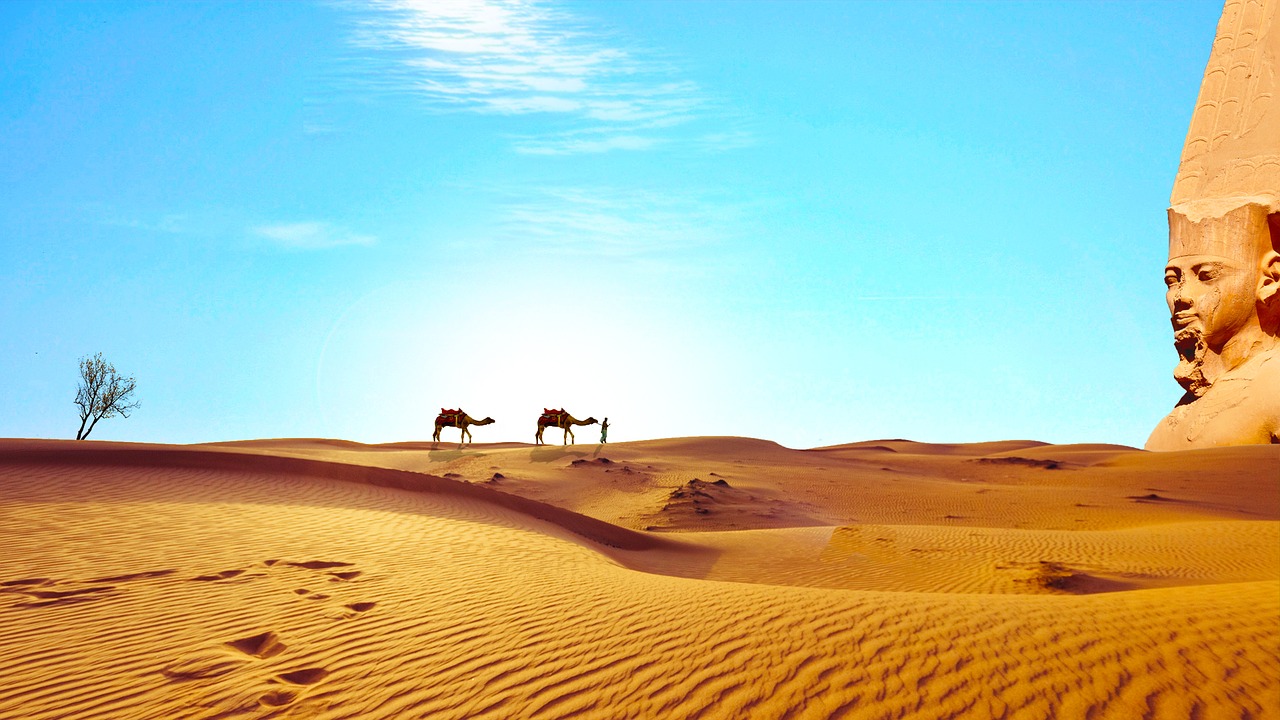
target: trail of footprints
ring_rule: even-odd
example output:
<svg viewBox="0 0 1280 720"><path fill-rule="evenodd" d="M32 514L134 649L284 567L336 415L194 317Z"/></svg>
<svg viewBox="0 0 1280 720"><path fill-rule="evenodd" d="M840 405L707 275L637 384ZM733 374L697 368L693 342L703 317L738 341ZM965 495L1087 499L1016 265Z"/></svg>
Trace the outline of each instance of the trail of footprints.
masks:
<svg viewBox="0 0 1280 720"><path fill-rule="evenodd" d="M328 583L347 583L361 577L363 572L355 569L350 562L316 560L299 562L271 559L262 562L262 568L224 570L190 578L191 581L224 584L240 583L273 576L279 581L281 574L294 569L312 571L311 576L296 583L297 575L286 575L287 584L301 584L311 586L317 581ZM336 613L336 617L347 618L366 612L376 606L376 602L339 603L340 607ZM329 600L332 593L308 587L295 587L290 591L299 598L314 602Z"/></svg>
<svg viewBox="0 0 1280 720"><path fill-rule="evenodd" d="M36 608L75 604L97 600L112 596L119 590L118 583L170 576L178 571L172 569L159 570L96 578L84 581L65 581L44 577L28 578L0 581L0 596L8 596L13 600L9 608Z"/></svg>
<svg viewBox="0 0 1280 720"><path fill-rule="evenodd" d="M0 604L7 597L13 600L7 607L11 610L50 607L110 599L125 590L125 583L168 578L172 581L208 583L212 585L240 584L274 576L278 585L302 585L291 590L298 599L330 609L329 617L338 620L358 617L374 609L378 603L370 601L345 602L334 597L344 585L362 577L363 573L348 562L319 560L297 562L272 559L252 568L220 570L178 580L175 568L96 578L83 581L37 577L0 581ZM267 684L274 687L256 698L257 705L268 711L297 703L307 688L323 681L330 672L324 667L288 667L287 656L288 644L274 631L268 630L252 635L232 639L197 650L165 665L159 673L173 682L184 682L221 677L237 671L249 671L261 677L260 670L267 670ZM320 582L327 592L312 588Z"/></svg>
<svg viewBox="0 0 1280 720"><path fill-rule="evenodd" d="M10 609L40 608L82 603L114 597L124 590L123 583L169 577L179 572L175 569L164 569L82 580L62 580L45 577L24 578L0 581L0 601L8 597ZM295 562L272 559L262 562L263 568L256 572L244 569L232 569L202 574L187 579L191 581L213 583L244 582L269 576L271 568L298 568L315 571L324 571L319 579L334 583L352 581L364 574L352 568L352 563L319 560ZM330 594L303 587L292 590L295 594L313 601L329 599ZM372 602L356 602L344 605L345 616L366 612L377 604Z"/></svg>
<svg viewBox="0 0 1280 720"><path fill-rule="evenodd" d="M256 704L263 709L271 710L295 704L301 699L307 689L320 683L331 673L324 667L289 667L287 651L289 646L275 631L268 631L226 641L217 647L209 648L171 663L160 671L167 677L178 682L219 676L238 671L247 671L260 677L264 670L269 677L266 682L271 688L256 697ZM216 583L236 583L273 575L297 585L298 573L303 571L302 584L312 585L316 582L344 584L357 580L364 574L348 562L317 560L298 562L271 559L252 571L233 569L195 577L193 581ZM340 609L332 616L336 619L356 617L375 608L376 602L339 603ZM291 593L301 600L328 605L334 591L324 592L307 587L294 587ZM266 666L261 663L279 657Z"/></svg>
<svg viewBox="0 0 1280 720"><path fill-rule="evenodd" d="M237 671L259 669L256 662L282 655L288 650L288 645L272 630L222 643L222 648L210 648L168 664L159 672L172 681L180 682L218 677ZM325 667L302 667L280 671L268 671L271 675L267 682L273 688L256 696L256 704L265 708L277 708L297 702L306 688L319 683L330 674ZM229 654L224 648L235 652Z"/></svg>

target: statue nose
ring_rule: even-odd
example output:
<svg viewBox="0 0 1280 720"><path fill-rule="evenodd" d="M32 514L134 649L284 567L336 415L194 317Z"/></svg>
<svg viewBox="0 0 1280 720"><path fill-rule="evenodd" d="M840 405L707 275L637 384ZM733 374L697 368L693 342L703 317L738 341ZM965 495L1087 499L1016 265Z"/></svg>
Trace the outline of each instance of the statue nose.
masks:
<svg viewBox="0 0 1280 720"><path fill-rule="evenodd" d="M1185 291L1186 283L1178 283L1170 288L1170 295L1174 308L1187 308L1191 307L1192 303L1191 297Z"/></svg>

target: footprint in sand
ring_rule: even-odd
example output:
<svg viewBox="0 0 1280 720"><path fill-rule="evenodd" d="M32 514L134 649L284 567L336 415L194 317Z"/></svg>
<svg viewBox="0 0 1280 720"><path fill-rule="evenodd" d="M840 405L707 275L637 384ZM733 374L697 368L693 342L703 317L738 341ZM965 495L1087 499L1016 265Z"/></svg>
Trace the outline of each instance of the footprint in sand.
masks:
<svg viewBox="0 0 1280 720"><path fill-rule="evenodd" d="M274 690L266 693L258 698L259 704L266 707L281 707L292 703L298 698L298 693L290 690Z"/></svg>
<svg viewBox="0 0 1280 720"><path fill-rule="evenodd" d="M358 617L376 607L378 603L374 602L352 602L344 605L339 609L328 616L336 620L345 620Z"/></svg>
<svg viewBox="0 0 1280 720"><path fill-rule="evenodd" d="M275 632L268 631L225 643L226 645L239 651L244 654L262 659L272 657L284 651L287 647Z"/></svg>
<svg viewBox="0 0 1280 720"><path fill-rule="evenodd" d="M211 574L204 574L190 579L193 581L202 581L206 582L224 580L235 578L244 574L246 570L240 569L233 569L231 570L226 570Z"/></svg>
<svg viewBox="0 0 1280 720"><path fill-rule="evenodd" d="M236 651L239 655L229 655L223 650L212 648L205 649L171 663L160 671L166 676L177 679L191 679L209 677L220 675L243 666L252 659L265 660L279 655L286 651L288 647L274 631L265 631L260 633L225 642L221 646ZM301 677L324 677L304 673ZM296 682L292 684L312 684Z"/></svg>
<svg viewBox="0 0 1280 720"><path fill-rule="evenodd" d="M219 649L203 649L169 663L160 670L161 675L175 681L188 681L216 677L230 673L246 665L249 661L248 657L231 655Z"/></svg>
<svg viewBox="0 0 1280 720"><path fill-rule="evenodd" d="M43 578L35 578L18 581L10 581L0 588L0 592L22 596L26 601L15 602L11 607L16 608L39 608L73 604L92 601L111 593L117 589L115 585L101 585L86 587L63 589L50 589L58 585L59 581Z"/></svg>
<svg viewBox="0 0 1280 720"><path fill-rule="evenodd" d="M213 678L248 669L265 667L256 662L279 656L289 648L274 631L266 631L223 643L220 647L203 649L170 663L160 670L161 674L173 681L182 682ZM330 671L322 667L307 667L282 672L272 671L271 677L265 679L268 685L287 685L270 690L255 698L260 708L275 709L293 705L301 700L307 687L320 682L330 675Z"/></svg>
<svg viewBox="0 0 1280 720"><path fill-rule="evenodd" d="M330 674L327 669L317 667L300 669L277 674L271 682L280 682L296 686L309 686L318 683ZM269 691L258 697L258 702L260 706L268 708L277 708L293 704L301 698L301 691L289 688L282 688Z"/></svg>
<svg viewBox="0 0 1280 720"><path fill-rule="evenodd" d="M162 569L160 570L146 571L98 578L86 581L90 583L116 583L170 576L178 571L175 569Z"/></svg>
<svg viewBox="0 0 1280 720"><path fill-rule="evenodd" d="M316 571L321 571L330 583L348 583L356 580L365 574L361 571L352 569L332 571L336 568L351 568L354 564L350 562L322 560L293 561L273 559L264 561L264 565L272 567L277 565ZM361 601L346 604L332 616L336 619L347 619L366 612L374 608L378 603ZM307 600L320 601L331 598L331 594L315 591L306 587L296 587L291 590L296 595Z"/></svg>
<svg viewBox="0 0 1280 720"><path fill-rule="evenodd" d="M327 569L339 567L351 567L353 563L334 561L329 561L313 560L302 562L285 562L286 565L316 570L321 569ZM269 564L273 561L267 561Z"/></svg>
<svg viewBox="0 0 1280 720"><path fill-rule="evenodd" d="M167 576L178 571L171 569L164 569L100 577L85 581L70 580L66 581L42 577L0 581L0 593L25 596L26 602L17 602L10 607L18 608L41 608L86 602L110 596L119 589L115 583L121 583Z"/></svg>
<svg viewBox="0 0 1280 720"><path fill-rule="evenodd" d="M54 599L69 598L77 596L107 592L115 590L115 586L96 586L86 588L66 590L62 591L52 590L32 590L22 591L26 594L36 598L45 599Z"/></svg>
<svg viewBox="0 0 1280 720"><path fill-rule="evenodd" d="M281 673L276 676L277 679L295 685L312 685L319 682L325 678L330 674L327 669L317 667L315 668L307 668Z"/></svg>
<svg viewBox="0 0 1280 720"><path fill-rule="evenodd" d="M176 681L187 681L221 676L244 667L254 659L264 659L276 656L288 649L275 632L266 631L223 643L221 647L202 649L172 662L160 670L162 675ZM233 654L228 653L225 648L237 651Z"/></svg>
<svg viewBox="0 0 1280 720"><path fill-rule="evenodd" d="M19 587L36 586L52 584L57 582L49 578L30 578L5 581L0 581L0 588Z"/></svg>

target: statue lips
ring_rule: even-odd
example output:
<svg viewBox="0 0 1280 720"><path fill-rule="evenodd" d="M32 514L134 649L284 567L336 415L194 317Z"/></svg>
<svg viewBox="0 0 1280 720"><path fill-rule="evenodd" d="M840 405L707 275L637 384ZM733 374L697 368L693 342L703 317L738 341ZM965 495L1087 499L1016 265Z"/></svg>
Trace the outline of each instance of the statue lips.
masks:
<svg viewBox="0 0 1280 720"><path fill-rule="evenodd" d="M1183 330L1188 327L1199 318L1193 313L1176 313L1171 318L1172 325L1175 331Z"/></svg>

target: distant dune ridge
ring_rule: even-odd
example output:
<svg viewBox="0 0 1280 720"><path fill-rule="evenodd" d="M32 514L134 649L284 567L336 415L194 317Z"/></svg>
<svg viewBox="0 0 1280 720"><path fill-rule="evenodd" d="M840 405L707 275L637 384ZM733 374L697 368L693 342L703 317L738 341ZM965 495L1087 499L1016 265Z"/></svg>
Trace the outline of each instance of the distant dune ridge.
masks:
<svg viewBox="0 0 1280 720"><path fill-rule="evenodd" d="M433 451L431 442L370 446L330 440L272 440L188 446L0 439L0 718L871 718L1280 717L1280 446L1249 446L1156 454L1114 445L1055 446L1025 441L948 446L888 440L798 451L747 438L683 438L616 444L536 447L512 442Z"/></svg>

